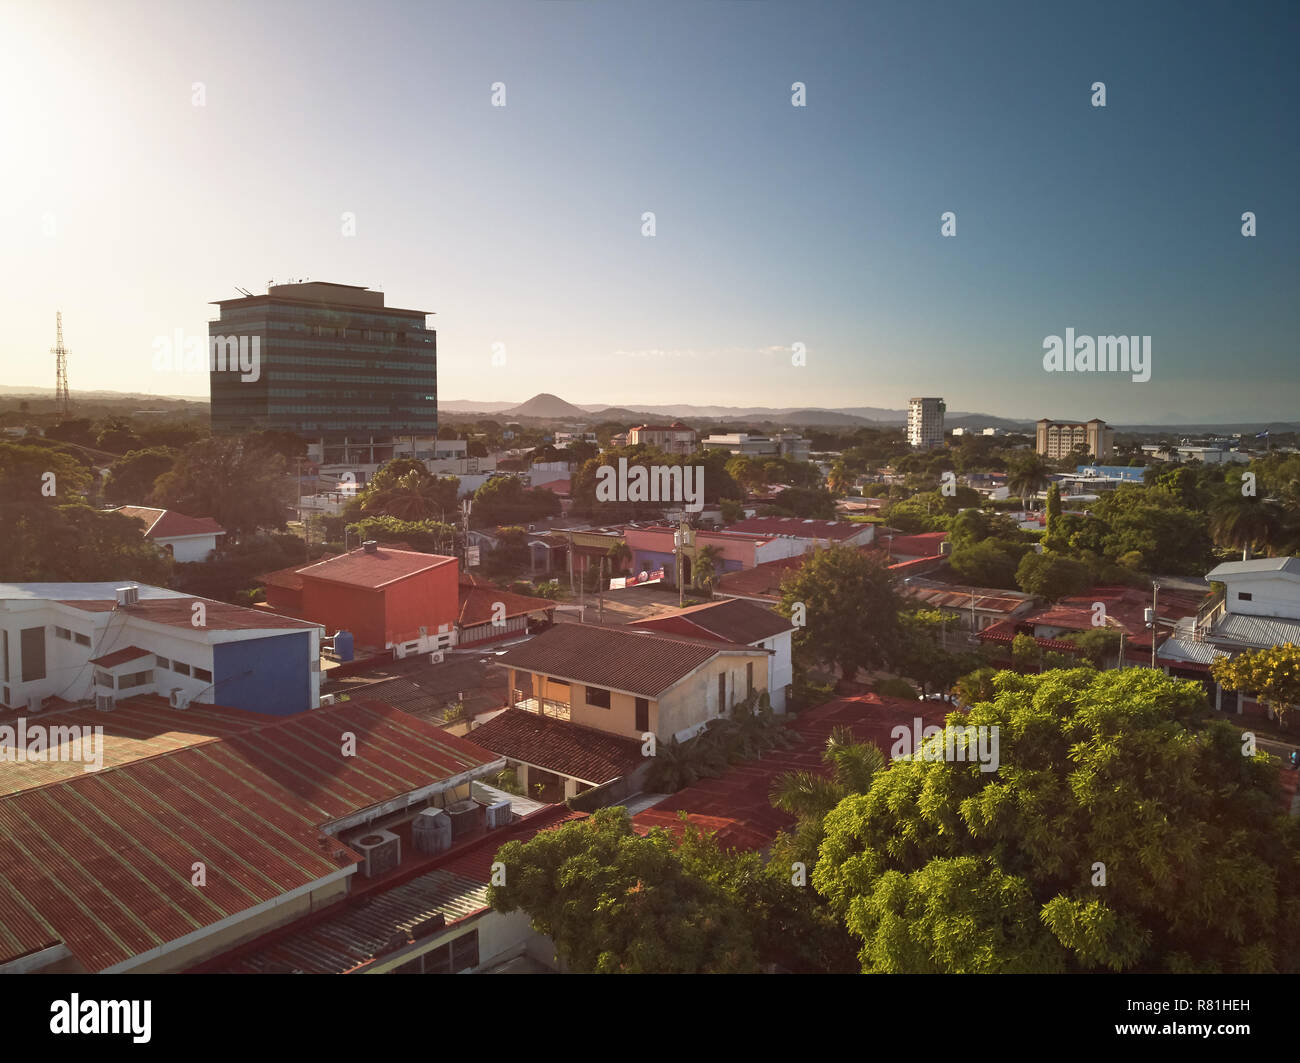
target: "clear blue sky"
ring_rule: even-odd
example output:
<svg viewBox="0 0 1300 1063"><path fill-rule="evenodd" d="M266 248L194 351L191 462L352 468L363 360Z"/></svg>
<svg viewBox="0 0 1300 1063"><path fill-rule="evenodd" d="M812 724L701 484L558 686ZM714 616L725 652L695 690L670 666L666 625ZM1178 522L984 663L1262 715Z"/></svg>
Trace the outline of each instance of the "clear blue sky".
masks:
<svg viewBox="0 0 1300 1063"><path fill-rule="evenodd" d="M1 383L51 385L54 310L63 309L73 387L207 395L206 374L153 372L154 338L205 334L211 301L299 277L382 287L390 304L436 312L442 399L521 400L545 390L575 402L899 407L912 395L943 395L951 408L1011 416L1101 417L1112 422L1300 420L1297 4L998 4L706 2L364 3L80 3L10 0L0 11L0 35L15 58L0 70L0 141L7 193L0 200ZM1042 339L1065 331L1152 335L1153 379L1043 372ZM940 214L957 212L957 237L940 237ZM1090 106L1092 82L1106 82L1107 107ZM1242 237L1240 215L1255 211L1259 235ZM807 107L791 107L792 82L807 84ZM656 212L657 235L641 236L642 212ZM792 343L806 344L807 366L790 365ZM492 83L505 83L507 106L491 107ZM356 237L340 235L344 211L356 213ZM204 82L207 106L193 107L191 83ZM491 366L492 343L505 343L507 365Z"/></svg>

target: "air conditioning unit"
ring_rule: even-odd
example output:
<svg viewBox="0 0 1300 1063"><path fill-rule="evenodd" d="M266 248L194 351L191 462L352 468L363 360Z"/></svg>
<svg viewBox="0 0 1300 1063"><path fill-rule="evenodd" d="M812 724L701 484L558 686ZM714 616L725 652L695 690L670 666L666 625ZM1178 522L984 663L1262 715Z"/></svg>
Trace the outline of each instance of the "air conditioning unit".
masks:
<svg viewBox="0 0 1300 1063"><path fill-rule="evenodd" d="M39 713L42 709L44 700L44 696L35 694L28 697L27 711L33 714Z"/></svg>
<svg viewBox="0 0 1300 1063"><path fill-rule="evenodd" d="M424 854L434 854L444 851L450 847L452 840L452 827L450 817L442 808L429 808L419 813L412 822L412 841L417 852Z"/></svg>
<svg viewBox="0 0 1300 1063"><path fill-rule="evenodd" d="M502 800L486 806L485 812L487 829L491 830L507 826L512 822L512 808L509 800Z"/></svg>
<svg viewBox="0 0 1300 1063"><path fill-rule="evenodd" d="M475 832L481 827L483 806L472 800L468 799L449 805L446 811L451 821L452 834L453 840Z"/></svg>
<svg viewBox="0 0 1300 1063"><path fill-rule="evenodd" d="M177 687L172 689L169 694L169 703L172 708L177 709L187 709L190 700L182 688Z"/></svg>
<svg viewBox="0 0 1300 1063"><path fill-rule="evenodd" d="M96 694L96 710L106 712L113 711L115 707L115 699L112 695L104 694Z"/></svg>
<svg viewBox="0 0 1300 1063"><path fill-rule="evenodd" d="M384 874L397 868L401 861L401 840L397 835L385 830L372 830L360 834L347 843L364 858L359 868L360 873L371 878Z"/></svg>
<svg viewBox="0 0 1300 1063"><path fill-rule="evenodd" d="M118 605L124 607L128 607L137 605L139 601L139 588L134 586L115 588L116 601Z"/></svg>
<svg viewBox="0 0 1300 1063"><path fill-rule="evenodd" d="M438 664L443 663L445 659L445 655L443 651L435 651L429 654L430 664Z"/></svg>
<svg viewBox="0 0 1300 1063"><path fill-rule="evenodd" d="M335 704L336 696L332 694L322 694L319 699L319 703L321 707L331 706Z"/></svg>

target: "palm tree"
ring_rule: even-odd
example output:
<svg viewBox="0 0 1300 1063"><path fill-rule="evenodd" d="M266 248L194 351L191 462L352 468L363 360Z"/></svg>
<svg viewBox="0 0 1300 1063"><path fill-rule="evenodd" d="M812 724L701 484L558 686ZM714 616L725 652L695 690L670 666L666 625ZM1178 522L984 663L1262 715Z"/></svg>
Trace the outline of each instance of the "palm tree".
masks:
<svg viewBox="0 0 1300 1063"><path fill-rule="evenodd" d="M1048 468L1039 456L1031 456L1015 466L1008 478L1007 485L1010 492L1021 496L1022 504L1027 509L1029 495L1035 495L1046 487L1051 482Z"/></svg>
<svg viewBox="0 0 1300 1063"><path fill-rule="evenodd" d="M626 542L620 539L615 542L605 553L610 562L611 574L616 575L624 570L625 565L629 564L632 559L632 553Z"/></svg>
<svg viewBox="0 0 1300 1063"><path fill-rule="evenodd" d="M389 515L402 520L415 521L429 519L443 513L443 507L436 480L412 470L401 476L390 486L381 488L366 498L362 504L362 512Z"/></svg>
<svg viewBox="0 0 1300 1063"><path fill-rule="evenodd" d="M1284 537L1284 513L1275 502L1242 496L1235 496L1219 502L1212 508L1210 516L1210 530L1214 541L1220 545L1242 549L1242 560L1249 560L1252 549L1258 547L1266 552Z"/></svg>
<svg viewBox="0 0 1300 1063"><path fill-rule="evenodd" d="M694 581L696 586L707 590L711 596L716 576L717 563L721 557L722 553L721 548L707 544L696 551L693 568Z"/></svg>
<svg viewBox="0 0 1300 1063"><path fill-rule="evenodd" d="M797 823L794 835L794 851L810 866L814 862L824 836L824 819L845 797L868 792L874 777L886 767L885 755L875 745L858 743L848 728L835 728L828 739L822 760L832 768L829 774L807 771L787 772L773 781L769 797L773 806L796 817Z"/></svg>

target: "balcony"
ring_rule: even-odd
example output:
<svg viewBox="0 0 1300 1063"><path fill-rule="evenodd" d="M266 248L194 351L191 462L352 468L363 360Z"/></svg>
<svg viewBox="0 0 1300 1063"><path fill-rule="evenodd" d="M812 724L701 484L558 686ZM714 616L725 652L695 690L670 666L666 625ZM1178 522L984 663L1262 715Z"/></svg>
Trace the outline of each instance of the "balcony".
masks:
<svg viewBox="0 0 1300 1063"><path fill-rule="evenodd" d="M514 708L557 719L570 720L570 704L552 699L530 696L518 689L514 689L512 695L512 704Z"/></svg>

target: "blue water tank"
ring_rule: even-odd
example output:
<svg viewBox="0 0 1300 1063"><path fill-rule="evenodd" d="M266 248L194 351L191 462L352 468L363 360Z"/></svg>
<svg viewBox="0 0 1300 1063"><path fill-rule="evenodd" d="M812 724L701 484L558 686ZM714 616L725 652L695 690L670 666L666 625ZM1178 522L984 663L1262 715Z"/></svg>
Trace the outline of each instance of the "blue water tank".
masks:
<svg viewBox="0 0 1300 1063"><path fill-rule="evenodd" d="M347 662L354 659L354 646L353 635L344 629L335 634L334 643L335 655L340 662Z"/></svg>

